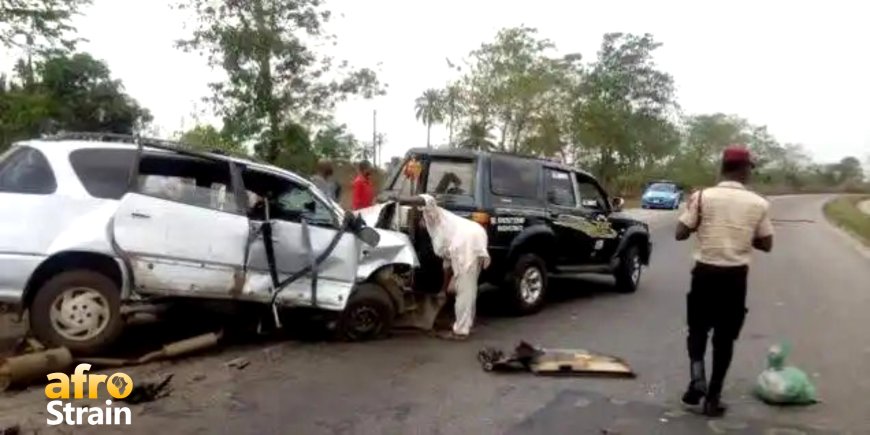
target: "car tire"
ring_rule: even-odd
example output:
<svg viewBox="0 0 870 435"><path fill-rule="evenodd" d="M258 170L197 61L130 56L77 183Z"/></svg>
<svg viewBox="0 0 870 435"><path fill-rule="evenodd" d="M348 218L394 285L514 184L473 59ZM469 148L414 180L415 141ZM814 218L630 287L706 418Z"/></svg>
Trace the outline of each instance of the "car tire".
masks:
<svg viewBox="0 0 870 435"><path fill-rule="evenodd" d="M619 292L626 293L632 293L637 290L641 276L643 268L641 261L639 247L635 244L630 245L622 252L619 264L614 274L616 281L616 287Z"/></svg>
<svg viewBox="0 0 870 435"><path fill-rule="evenodd" d="M542 258L535 254L522 254L514 265L513 269L509 274L506 284L510 305L517 314L524 315L536 313L543 307L548 287L547 270L546 264Z"/></svg>
<svg viewBox="0 0 870 435"><path fill-rule="evenodd" d="M61 273L48 280L37 292L29 307L29 317L32 332L39 341L49 347L67 347L73 354L90 355L103 351L113 344L121 334L124 324L120 311L120 289L111 279L100 273L88 270L78 270Z"/></svg>
<svg viewBox="0 0 870 435"><path fill-rule="evenodd" d="M396 310L386 290L373 283L364 283L359 285L348 301L344 309L339 316L337 332L340 339L347 341L364 341L378 338L389 332L396 317Z"/></svg>

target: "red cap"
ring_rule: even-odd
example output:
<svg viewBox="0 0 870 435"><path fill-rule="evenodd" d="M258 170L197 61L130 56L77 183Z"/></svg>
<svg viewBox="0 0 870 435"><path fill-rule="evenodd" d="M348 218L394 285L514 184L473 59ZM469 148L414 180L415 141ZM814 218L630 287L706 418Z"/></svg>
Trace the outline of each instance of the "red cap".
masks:
<svg viewBox="0 0 870 435"><path fill-rule="evenodd" d="M754 167L755 165L750 152L749 149L741 145L732 145L725 148L722 155L723 162L736 163L748 163Z"/></svg>

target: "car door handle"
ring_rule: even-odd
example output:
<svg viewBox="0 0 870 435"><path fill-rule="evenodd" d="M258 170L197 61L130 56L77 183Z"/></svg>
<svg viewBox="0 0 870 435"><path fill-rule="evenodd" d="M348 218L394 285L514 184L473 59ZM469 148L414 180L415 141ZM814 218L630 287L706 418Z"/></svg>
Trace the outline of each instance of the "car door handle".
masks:
<svg viewBox="0 0 870 435"><path fill-rule="evenodd" d="M142 219L150 219L151 216L140 212L132 212L131 215L132 217Z"/></svg>

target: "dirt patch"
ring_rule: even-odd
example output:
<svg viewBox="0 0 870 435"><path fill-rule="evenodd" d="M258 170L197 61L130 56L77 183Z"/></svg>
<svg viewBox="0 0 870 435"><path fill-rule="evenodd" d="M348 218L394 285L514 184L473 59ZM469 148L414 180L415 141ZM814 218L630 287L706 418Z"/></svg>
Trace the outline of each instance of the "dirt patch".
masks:
<svg viewBox="0 0 870 435"><path fill-rule="evenodd" d="M23 322L17 324L14 320L18 317L16 314L5 313L0 315L0 356L4 356L10 353L18 339L22 337L26 331L26 327Z"/></svg>

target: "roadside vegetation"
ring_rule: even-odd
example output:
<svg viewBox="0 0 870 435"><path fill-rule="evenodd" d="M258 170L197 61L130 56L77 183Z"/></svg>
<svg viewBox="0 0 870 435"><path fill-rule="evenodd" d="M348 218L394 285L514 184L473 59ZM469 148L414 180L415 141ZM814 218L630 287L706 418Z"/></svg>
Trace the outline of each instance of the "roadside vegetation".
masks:
<svg viewBox="0 0 870 435"><path fill-rule="evenodd" d="M446 66L454 70L453 78L440 87L421 89L420 97L408 102L409 114L426 126L419 143L402 145L465 148L520 153L558 160L591 171L614 193L633 198L648 179L671 179L689 188L715 182L719 151L731 143L747 143L759 160L755 188L765 193L824 192L867 192L870 188L863 175L861 156L844 156L836 162L814 162L801 143L780 143L767 127L729 113L684 113L679 106L674 78L656 64L655 54L662 44L651 34L605 33L596 54L563 52L536 29L523 26L503 29L462 58L446 59ZM174 0L175 7L197 17L189 23L190 32L176 47L204 59L226 79L211 84L212 93L206 100L222 121L221 126L201 124L173 135L193 147L242 155L308 174L318 159L329 159L344 165L365 158L383 167L374 149L386 142L385 134L367 142L355 137L333 114L334 106L348 98L372 98L386 93L387 86L369 66L354 67L324 54L318 47L340 43L328 33L330 11L322 0L290 0L281 2L220 0ZM78 36L71 19L84 10L92 0L8 0L0 12L0 46L19 59L10 75L0 77L0 151L14 141L60 130L82 130L155 135L150 112L126 93L122 83L111 75L109 65L77 49ZM446 142L433 143L437 130L446 134ZM341 181L347 183L353 171L343 170Z"/></svg>
<svg viewBox="0 0 870 435"><path fill-rule="evenodd" d="M859 209L858 204L863 201L870 200L870 195L851 195L849 196L842 196L832 200L825 204L824 211L827 218L839 226L845 229L852 234L866 245L870 247L870 216Z"/></svg>

